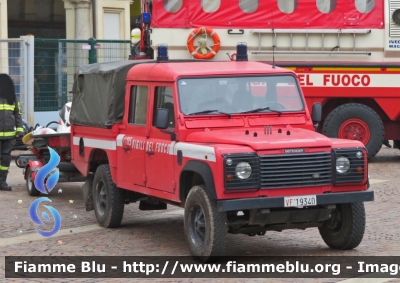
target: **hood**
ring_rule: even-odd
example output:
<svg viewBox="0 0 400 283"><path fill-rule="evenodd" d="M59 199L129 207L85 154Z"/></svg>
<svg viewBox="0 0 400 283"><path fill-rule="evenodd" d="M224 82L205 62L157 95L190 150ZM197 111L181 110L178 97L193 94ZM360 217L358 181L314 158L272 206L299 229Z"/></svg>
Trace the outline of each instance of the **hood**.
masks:
<svg viewBox="0 0 400 283"><path fill-rule="evenodd" d="M246 129L242 128L241 130L237 129L197 132L189 134L186 139L187 142L208 143L216 143L240 145L244 145L252 147L256 151L276 149L323 147L332 147L332 141L321 134L308 130L297 128L281 128L282 132L278 133L278 128L273 128L271 134L264 134L264 128L258 128ZM246 130L249 130L248 135L246 135ZM256 137L253 133L257 133Z"/></svg>

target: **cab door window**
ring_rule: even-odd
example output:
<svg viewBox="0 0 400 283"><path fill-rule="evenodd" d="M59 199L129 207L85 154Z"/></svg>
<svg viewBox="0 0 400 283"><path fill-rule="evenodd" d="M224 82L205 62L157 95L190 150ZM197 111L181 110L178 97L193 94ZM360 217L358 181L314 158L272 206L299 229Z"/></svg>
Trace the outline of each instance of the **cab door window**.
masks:
<svg viewBox="0 0 400 283"><path fill-rule="evenodd" d="M156 117L157 109L162 108L168 109L169 110L168 123L168 128L175 128L174 104L172 94L172 89L173 88L169 87L157 86L159 87L155 87L155 94L153 116L153 127L156 120Z"/></svg>
<svg viewBox="0 0 400 283"><path fill-rule="evenodd" d="M142 125L146 125L147 110L148 100L148 87L146 86L132 86L131 90L130 99L129 114L128 123L131 124Z"/></svg>

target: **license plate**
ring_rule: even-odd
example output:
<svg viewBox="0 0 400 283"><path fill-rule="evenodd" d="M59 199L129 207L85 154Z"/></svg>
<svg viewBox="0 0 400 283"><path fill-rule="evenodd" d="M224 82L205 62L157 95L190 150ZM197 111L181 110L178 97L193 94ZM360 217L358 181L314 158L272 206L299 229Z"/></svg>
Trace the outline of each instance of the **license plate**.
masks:
<svg viewBox="0 0 400 283"><path fill-rule="evenodd" d="M307 206L316 206L317 204L317 202L316 195L307 195L305 196L298 196L288 197L284 197L284 207L288 207Z"/></svg>

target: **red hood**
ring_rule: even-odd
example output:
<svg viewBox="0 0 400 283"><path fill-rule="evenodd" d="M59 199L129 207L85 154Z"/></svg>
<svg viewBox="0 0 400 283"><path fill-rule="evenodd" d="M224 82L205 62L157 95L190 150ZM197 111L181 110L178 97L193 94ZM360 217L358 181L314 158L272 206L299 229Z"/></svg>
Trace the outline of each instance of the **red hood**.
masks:
<svg viewBox="0 0 400 283"><path fill-rule="evenodd" d="M214 143L245 145L252 147L255 151L275 149L322 147L332 147L332 141L328 138L318 133L308 130L296 128L282 128L282 133L278 133L278 128L274 128L271 134L264 134L264 128L253 129L249 130L249 135L245 134L246 129L241 129L219 130L213 131L195 132L188 135L186 139L187 142ZM257 137L254 136L254 132L257 132ZM288 135L288 130L291 133Z"/></svg>

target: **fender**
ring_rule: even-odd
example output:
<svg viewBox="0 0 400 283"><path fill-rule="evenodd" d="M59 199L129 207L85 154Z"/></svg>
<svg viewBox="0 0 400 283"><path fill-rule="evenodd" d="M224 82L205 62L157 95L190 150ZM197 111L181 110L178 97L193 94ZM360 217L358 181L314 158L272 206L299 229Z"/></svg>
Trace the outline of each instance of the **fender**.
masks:
<svg viewBox="0 0 400 283"><path fill-rule="evenodd" d="M207 163L201 161L195 160L189 160L185 165L180 174L180 180L179 187L180 191L179 194L181 202L185 201L186 197L185 182L182 182L182 174L186 171L191 171L197 173L203 178L206 188L207 192L208 192L210 197L217 199L214 180L212 171L210 167Z"/></svg>
<svg viewBox="0 0 400 283"><path fill-rule="evenodd" d="M29 161L26 167L27 168L31 167L32 174L31 178L34 183L36 176L38 170L43 167L43 163L40 161L36 160L32 160L30 161ZM26 174L24 174L24 177L26 181Z"/></svg>

